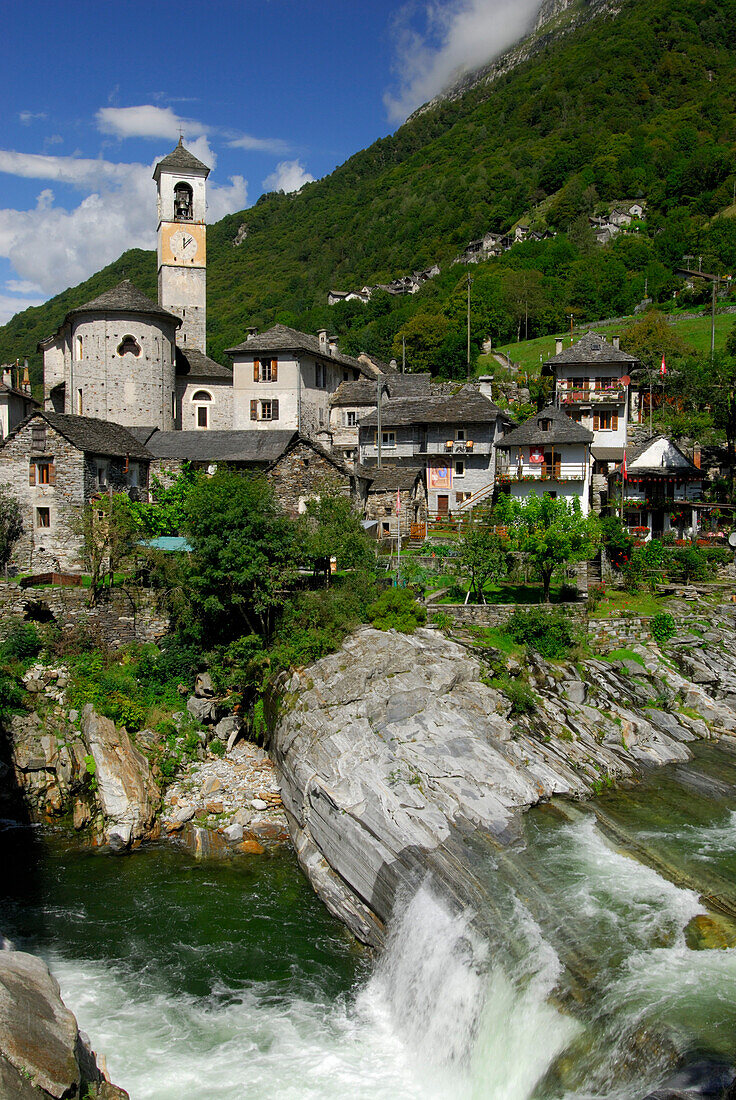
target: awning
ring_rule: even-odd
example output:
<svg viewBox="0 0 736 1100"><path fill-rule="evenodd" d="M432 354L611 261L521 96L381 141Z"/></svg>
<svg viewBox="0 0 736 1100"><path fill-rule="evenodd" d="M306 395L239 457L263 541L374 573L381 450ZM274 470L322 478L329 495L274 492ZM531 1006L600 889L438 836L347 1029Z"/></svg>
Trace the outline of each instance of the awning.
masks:
<svg viewBox="0 0 736 1100"><path fill-rule="evenodd" d="M160 537L141 541L140 545L153 549L161 550L167 552L191 552L193 548L186 538L177 536L158 536Z"/></svg>
<svg viewBox="0 0 736 1100"><path fill-rule="evenodd" d="M614 461L618 462L622 461L624 451L623 447L609 447L593 444L591 447L591 454L596 460L603 461Z"/></svg>

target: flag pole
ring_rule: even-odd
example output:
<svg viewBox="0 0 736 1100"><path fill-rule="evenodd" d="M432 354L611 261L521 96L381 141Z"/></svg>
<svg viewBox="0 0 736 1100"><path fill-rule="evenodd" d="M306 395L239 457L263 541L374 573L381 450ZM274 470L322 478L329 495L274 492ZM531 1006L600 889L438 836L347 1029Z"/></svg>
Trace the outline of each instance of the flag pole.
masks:
<svg viewBox="0 0 736 1100"><path fill-rule="evenodd" d="M396 582L397 588L400 584L400 565L401 543L401 525L400 502L400 489L397 485L396 509L397 521L397 571Z"/></svg>

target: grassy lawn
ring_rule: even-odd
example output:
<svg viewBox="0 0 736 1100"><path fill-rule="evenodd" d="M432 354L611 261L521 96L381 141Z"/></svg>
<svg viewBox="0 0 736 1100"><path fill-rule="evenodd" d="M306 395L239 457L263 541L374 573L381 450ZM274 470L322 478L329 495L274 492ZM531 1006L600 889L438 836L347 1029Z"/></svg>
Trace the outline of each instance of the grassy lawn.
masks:
<svg viewBox="0 0 736 1100"><path fill-rule="evenodd" d="M589 618L594 619L605 619L614 618L626 613L644 616L650 616L666 609L667 603L666 599L644 591L632 593L621 590L610 589L594 611L590 611Z"/></svg>
<svg viewBox="0 0 736 1100"><path fill-rule="evenodd" d="M499 346L498 350L504 352L526 372L535 377L539 375L541 363L555 355L555 336L551 335L517 343L512 343ZM697 318L673 315L669 318L680 336L698 351L707 353L710 349L711 318L709 313ZM734 314L716 314L716 350L723 350L728 332L736 322ZM618 334L637 319L633 316L613 325L595 325L596 331L610 335ZM491 355L480 355L478 362L477 374L489 372L500 365ZM564 347L569 346L570 340L568 331L564 336L565 340ZM582 333L576 330L573 340L578 340Z"/></svg>
<svg viewBox="0 0 736 1100"><path fill-rule="evenodd" d="M486 586L484 591L485 599L488 604L520 604L531 605L543 603L543 588L541 584L524 584L500 583ZM435 590L449 584L453 584L453 592L445 595L435 602L435 606L449 603L453 604L463 601L468 590L468 582L459 578L446 578L443 584L437 584ZM555 603L560 601L561 586L553 584L550 591L551 602Z"/></svg>

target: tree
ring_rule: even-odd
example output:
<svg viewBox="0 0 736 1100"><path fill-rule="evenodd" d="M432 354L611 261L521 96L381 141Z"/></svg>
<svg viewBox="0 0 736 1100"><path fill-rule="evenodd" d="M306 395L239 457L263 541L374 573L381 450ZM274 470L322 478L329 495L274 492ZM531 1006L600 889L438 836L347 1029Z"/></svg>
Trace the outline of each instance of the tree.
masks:
<svg viewBox="0 0 736 1100"><path fill-rule="evenodd" d="M267 481L261 476L219 470L212 478L201 479L193 488L186 505L185 530L193 549L189 581L190 597L199 614L204 632L214 639L224 637L230 640L238 633L251 633L270 641L277 614L298 574L298 557L295 526L281 510Z"/></svg>
<svg viewBox="0 0 736 1100"><path fill-rule="evenodd" d="M82 541L82 559L91 579L91 599L94 604L104 589L112 586L115 574L128 566L135 555L138 538L138 524L132 512L128 496L122 492L93 498L83 508L77 524Z"/></svg>
<svg viewBox="0 0 736 1100"><path fill-rule="evenodd" d="M693 349L678 335L676 330L664 314L654 309L645 311L643 316L622 333L621 347L637 358L651 375L660 368L663 354L667 360L688 355Z"/></svg>
<svg viewBox="0 0 736 1100"><path fill-rule="evenodd" d="M349 498L335 493L328 493L308 502L306 515L303 526L302 547L304 555L316 572L323 571L327 588L330 574L330 558L335 557L341 569L368 568L374 561L375 557L372 547Z"/></svg>
<svg viewBox="0 0 736 1100"><path fill-rule="evenodd" d="M600 538L598 518L592 515L584 517L576 497L570 504L562 498L554 498L545 492L542 496L533 495L524 501L508 496L502 499L494 511L494 518L506 526L513 547L526 555L536 568L542 581L545 601L549 603L550 583L555 572L574 562L585 560L593 557Z"/></svg>
<svg viewBox="0 0 736 1100"><path fill-rule="evenodd" d="M708 357L691 357L678 364L678 371L672 381L672 385L688 411L706 410L710 415L714 427L724 433L728 455L730 493L733 497L733 479L736 460L736 354L716 354L712 360Z"/></svg>
<svg viewBox="0 0 736 1100"><path fill-rule="evenodd" d="M5 490L0 488L0 565L6 575L8 566L14 547L24 530L23 525L21 506L17 499Z"/></svg>
<svg viewBox="0 0 736 1100"><path fill-rule="evenodd" d="M182 468L168 484L155 476L151 478L151 495L153 499L149 502L136 502L131 504L131 510L142 531L151 536L175 536L180 534L184 525L188 498L195 486L204 475L185 460Z"/></svg>
<svg viewBox="0 0 736 1100"><path fill-rule="evenodd" d="M476 602L484 602L483 592L486 584L490 581L499 579L508 573L507 555L499 535L494 529L471 520L464 529L460 541L460 566L468 573L470 581L470 592L477 598Z"/></svg>

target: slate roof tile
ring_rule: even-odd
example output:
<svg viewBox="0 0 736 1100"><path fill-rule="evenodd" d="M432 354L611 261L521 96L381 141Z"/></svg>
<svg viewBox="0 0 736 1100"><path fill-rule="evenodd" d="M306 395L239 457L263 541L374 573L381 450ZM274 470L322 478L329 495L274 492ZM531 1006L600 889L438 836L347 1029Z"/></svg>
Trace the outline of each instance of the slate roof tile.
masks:
<svg viewBox="0 0 736 1100"><path fill-rule="evenodd" d="M593 432L574 421L554 405L548 405L525 422L504 436L496 445L500 448L508 448L514 446L557 444L591 443L595 437ZM551 427L547 430L542 430L539 425L539 421L551 420Z"/></svg>

